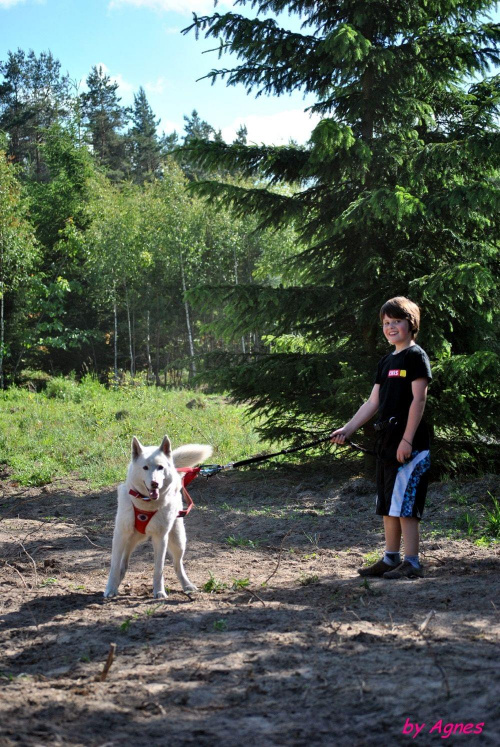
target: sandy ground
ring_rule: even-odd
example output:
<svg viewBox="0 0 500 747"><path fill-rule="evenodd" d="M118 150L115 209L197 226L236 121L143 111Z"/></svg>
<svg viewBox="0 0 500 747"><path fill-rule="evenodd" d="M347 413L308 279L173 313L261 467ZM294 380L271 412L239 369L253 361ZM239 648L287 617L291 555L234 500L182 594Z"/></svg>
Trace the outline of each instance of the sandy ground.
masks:
<svg viewBox="0 0 500 747"><path fill-rule="evenodd" d="M374 487L370 482L333 470L316 473L296 467L232 473L193 483L191 492L197 507L186 520L188 539L186 566L190 578L201 590L212 577L212 590L189 597L182 592L169 564L165 571L170 593L166 602L152 599L152 547L148 544L137 549L118 598L106 601L102 595L108 571L115 506L115 491L92 492L84 483L55 483L42 489L21 489L4 474L1 482L0 643L0 745L80 745L101 747L147 745L359 745L440 744L450 725L463 724L469 733L450 735L448 743L499 744L498 626L500 546L480 547L449 532L460 510L479 511L488 491L498 494L498 484L493 477L457 485L432 484L423 529L424 580L362 580L356 573L366 554L383 549L380 521L374 515ZM117 645L114 660L104 681L100 677L112 643ZM417 736L402 729L425 724Z"/></svg>

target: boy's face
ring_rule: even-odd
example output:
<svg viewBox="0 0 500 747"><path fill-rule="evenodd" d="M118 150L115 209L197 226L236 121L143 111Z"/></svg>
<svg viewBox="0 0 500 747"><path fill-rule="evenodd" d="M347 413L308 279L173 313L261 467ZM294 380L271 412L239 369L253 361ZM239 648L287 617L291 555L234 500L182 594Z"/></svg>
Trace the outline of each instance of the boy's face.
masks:
<svg viewBox="0 0 500 747"><path fill-rule="evenodd" d="M389 343L395 345L397 349L406 347L410 344L412 337L409 321L406 319L397 319L389 317L386 314L383 318L382 325L384 334Z"/></svg>

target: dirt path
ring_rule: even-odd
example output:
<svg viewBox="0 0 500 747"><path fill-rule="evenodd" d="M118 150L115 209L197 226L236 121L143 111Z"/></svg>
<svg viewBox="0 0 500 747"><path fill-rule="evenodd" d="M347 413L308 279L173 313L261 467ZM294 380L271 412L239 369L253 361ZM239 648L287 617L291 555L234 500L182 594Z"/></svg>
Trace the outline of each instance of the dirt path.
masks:
<svg viewBox="0 0 500 747"><path fill-rule="evenodd" d="M450 487L435 484L430 491L423 547L427 578L415 581L362 581L356 572L366 554L383 548L379 524L373 514L373 485L363 480L294 470L237 473L194 483L192 494L198 509L187 518L188 546L186 565L191 579L201 588L209 582L214 589L189 598L182 593L169 565L165 576L172 592L164 603L152 600L152 550L148 544L137 550L118 599L102 598L108 570L115 505L115 492L90 493L84 484L24 490L2 480L0 539L3 544L0 567L0 745L80 745L101 747L147 745L399 745L414 741L402 732L405 722L425 724L415 743L439 745L450 724L471 724L483 733L449 737L449 743L498 744L500 717L498 678L499 546L478 547L468 540L446 537L458 508ZM487 490L498 490L492 478L463 485L459 498L472 512ZM117 654L105 681L97 681L113 642Z"/></svg>

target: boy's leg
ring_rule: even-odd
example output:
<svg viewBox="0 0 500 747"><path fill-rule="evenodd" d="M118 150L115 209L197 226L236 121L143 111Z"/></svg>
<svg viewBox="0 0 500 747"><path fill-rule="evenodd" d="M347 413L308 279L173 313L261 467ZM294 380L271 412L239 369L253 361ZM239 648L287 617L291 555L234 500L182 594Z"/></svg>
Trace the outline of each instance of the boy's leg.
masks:
<svg viewBox="0 0 500 747"><path fill-rule="evenodd" d="M383 574L383 577L388 579L409 578L423 577L424 573L418 559L419 543L419 520L413 517L400 517L401 526L405 551L405 557L404 562L396 568Z"/></svg>
<svg viewBox="0 0 500 747"><path fill-rule="evenodd" d="M385 516L383 517L384 525L386 548L386 552L393 553L399 553L402 533L402 529L400 517ZM405 547L406 549L406 542Z"/></svg>
<svg viewBox="0 0 500 747"><path fill-rule="evenodd" d="M403 538L405 552L405 556L418 556L419 550L419 520L412 517L400 517L400 521Z"/></svg>
<svg viewBox="0 0 500 747"><path fill-rule="evenodd" d="M399 517L388 516L394 482L398 467L397 463L391 464L377 459L377 489L378 495L376 509L377 514L383 516L386 547L384 556L374 564L368 567L358 569L358 573L364 577L379 577L398 566L400 562L399 550L401 539L401 527Z"/></svg>

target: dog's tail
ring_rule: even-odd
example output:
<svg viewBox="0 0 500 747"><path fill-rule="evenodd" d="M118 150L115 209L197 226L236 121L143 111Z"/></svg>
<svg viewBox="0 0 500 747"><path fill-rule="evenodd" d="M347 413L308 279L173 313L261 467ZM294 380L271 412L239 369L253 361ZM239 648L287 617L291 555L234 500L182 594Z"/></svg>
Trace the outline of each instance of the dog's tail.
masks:
<svg viewBox="0 0 500 747"><path fill-rule="evenodd" d="M173 450L172 455L174 462L175 468L191 467L203 462L212 455L212 447L208 445L198 444L188 444L179 447Z"/></svg>

